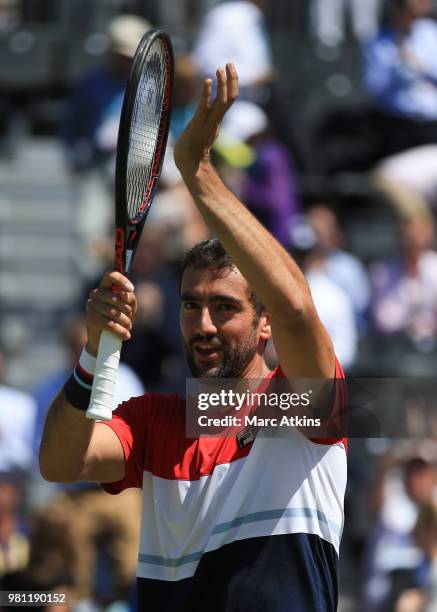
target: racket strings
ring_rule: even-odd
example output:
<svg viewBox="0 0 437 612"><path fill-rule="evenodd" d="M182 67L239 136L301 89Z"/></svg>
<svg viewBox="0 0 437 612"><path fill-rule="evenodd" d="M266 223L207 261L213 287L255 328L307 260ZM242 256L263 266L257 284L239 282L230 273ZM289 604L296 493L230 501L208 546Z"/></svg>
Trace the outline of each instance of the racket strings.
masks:
<svg viewBox="0 0 437 612"><path fill-rule="evenodd" d="M130 219L134 219L142 211L153 184L153 172L155 161L155 155L161 134L160 126L166 88L169 77L167 51L162 42L158 39L152 46L138 84L132 116L127 167L127 193L128 215Z"/></svg>

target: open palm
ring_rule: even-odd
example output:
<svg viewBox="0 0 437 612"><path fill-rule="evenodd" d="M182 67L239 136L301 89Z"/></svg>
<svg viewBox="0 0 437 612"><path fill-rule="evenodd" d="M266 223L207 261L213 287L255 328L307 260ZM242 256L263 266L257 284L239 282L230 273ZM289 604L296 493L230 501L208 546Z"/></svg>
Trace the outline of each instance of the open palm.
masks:
<svg viewBox="0 0 437 612"><path fill-rule="evenodd" d="M205 79L203 87L203 92L195 113L188 125L176 143L174 153L175 162L183 177L195 174L201 162L209 161L211 147L218 134L223 117L238 96L238 77L234 64L228 63L225 70L221 68L216 71L217 85L217 93L215 99L211 102L212 92L212 79Z"/></svg>

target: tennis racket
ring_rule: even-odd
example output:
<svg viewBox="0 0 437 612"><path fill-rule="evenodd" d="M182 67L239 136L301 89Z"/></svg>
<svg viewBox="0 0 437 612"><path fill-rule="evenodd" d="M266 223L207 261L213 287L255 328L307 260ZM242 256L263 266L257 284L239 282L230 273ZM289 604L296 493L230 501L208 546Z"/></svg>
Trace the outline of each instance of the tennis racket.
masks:
<svg viewBox="0 0 437 612"><path fill-rule="evenodd" d="M135 53L124 97L117 142L115 185L115 269L128 276L139 240L156 191L166 147L169 126L173 83L173 51L169 37L161 30L150 30L143 37ZM117 377L122 341L110 332L103 331L100 339L90 405L86 413L88 418L96 420L111 420L115 385Z"/></svg>

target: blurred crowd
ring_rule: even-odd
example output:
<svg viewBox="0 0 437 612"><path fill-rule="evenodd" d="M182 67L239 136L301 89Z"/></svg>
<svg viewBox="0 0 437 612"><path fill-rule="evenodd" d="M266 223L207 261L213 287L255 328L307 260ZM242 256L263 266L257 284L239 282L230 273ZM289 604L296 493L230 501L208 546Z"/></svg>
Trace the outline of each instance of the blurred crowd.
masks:
<svg viewBox="0 0 437 612"><path fill-rule="evenodd" d="M432 0L318 0L307 2L248 0L182 2L114 1L90 1L90 11L82 14L83 3L0 0L0 165L14 154L8 120L22 123L33 139L49 138L59 144L69 176L80 191L74 216L78 246L89 262L74 304L55 320L65 355L63 363L51 364L46 377L26 389L13 388L7 376L8 345L0 355L0 590L58 590L68 593L72 609L82 612L132 610L139 517L139 492L131 490L113 498L94 485L49 485L38 474L37 453L46 411L76 360L86 337L83 315L87 294L113 261L112 206L117 131L126 79L137 42L149 27L165 27L173 37L176 54L174 93L169 143L158 191L131 271L140 305L133 337L123 348L116 403L147 391L185 391L186 366L179 334L178 309L178 264L181 253L210 234L195 208L173 162L172 147L193 113L203 80L227 61L234 61L240 76L240 98L227 114L212 153L217 168L227 184L294 257L305 272L318 312L333 340L337 355L349 377L434 377L437 360L437 257L435 229L437 202L437 23ZM378 438L352 440L349 455L349 475L340 580L340 612L433 612L437 607L437 429L421 425L420 399L411 394L405 400L409 414L408 439ZM18 85L7 65L9 56L33 50L29 32L38 43L38 27L56 22L77 24L77 38L89 57L67 82L59 77L48 87ZM298 84L308 84L308 101L302 104ZM275 361L274 346L269 347L269 360ZM354 53L360 61L348 65Z"/></svg>

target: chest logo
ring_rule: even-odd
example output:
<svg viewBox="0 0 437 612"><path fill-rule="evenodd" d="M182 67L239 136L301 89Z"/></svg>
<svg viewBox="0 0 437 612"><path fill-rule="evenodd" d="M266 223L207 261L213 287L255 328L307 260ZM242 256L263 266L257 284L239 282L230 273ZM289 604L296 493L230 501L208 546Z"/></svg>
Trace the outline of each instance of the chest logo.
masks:
<svg viewBox="0 0 437 612"><path fill-rule="evenodd" d="M253 432L252 428L248 428L238 433L236 437L238 442L239 448L243 448L247 445L253 442L255 438L254 432Z"/></svg>

